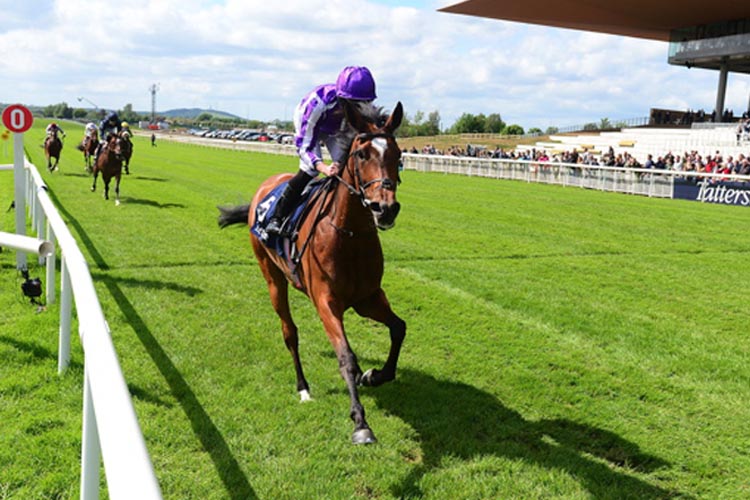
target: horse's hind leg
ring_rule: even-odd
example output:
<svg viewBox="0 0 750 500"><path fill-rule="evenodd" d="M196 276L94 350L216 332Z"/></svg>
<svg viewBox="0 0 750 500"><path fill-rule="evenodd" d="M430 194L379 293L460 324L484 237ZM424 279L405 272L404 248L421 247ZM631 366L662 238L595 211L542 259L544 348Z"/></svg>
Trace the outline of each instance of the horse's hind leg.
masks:
<svg viewBox="0 0 750 500"><path fill-rule="evenodd" d="M297 379L297 390L303 403L311 399L309 386L304 374L299 355L298 344L298 330L291 315L288 299L288 284L281 270L277 268L260 244L253 242L253 246L264 277L268 285L269 293L272 305L281 321L284 342L292 357Z"/></svg>
<svg viewBox="0 0 750 500"><path fill-rule="evenodd" d="M369 369L361 378L361 384L367 386L377 386L395 379L400 350L406 333L406 323L393 312L383 290L381 289L370 298L354 306L355 311L362 316L372 319L388 326L391 340L391 345L388 357L382 369Z"/></svg>

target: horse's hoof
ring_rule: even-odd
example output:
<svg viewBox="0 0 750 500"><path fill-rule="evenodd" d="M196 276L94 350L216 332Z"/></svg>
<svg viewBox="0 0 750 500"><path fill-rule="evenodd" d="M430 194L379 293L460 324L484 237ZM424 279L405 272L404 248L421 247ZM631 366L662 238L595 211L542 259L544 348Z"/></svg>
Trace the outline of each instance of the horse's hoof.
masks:
<svg viewBox="0 0 750 500"><path fill-rule="evenodd" d="M92 187L91 190L91 192L95 192L95 187Z"/></svg>
<svg viewBox="0 0 750 500"><path fill-rule="evenodd" d="M355 431L352 436L352 444L373 444L377 442L373 432L368 428L363 428Z"/></svg>
<svg viewBox="0 0 750 500"><path fill-rule="evenodd" d="M379 372L375 369L369 369L364 373L360 379L359 385L363 386L374 387L379 385L375 378Z"/></svg>
<svg viewBox="0 0 750 500"><path fill-rule="evenodd" d="M303 402L301 403L312 401L312 398L308 390L301 390L303 391L299 391L300 398L300 402Z"/></svg>
<svg viewBox="0 0 750 500"><path fill-rule="evenodd" d="M115 205L118 206L120 205L120 200L116 200Z"/></svg>

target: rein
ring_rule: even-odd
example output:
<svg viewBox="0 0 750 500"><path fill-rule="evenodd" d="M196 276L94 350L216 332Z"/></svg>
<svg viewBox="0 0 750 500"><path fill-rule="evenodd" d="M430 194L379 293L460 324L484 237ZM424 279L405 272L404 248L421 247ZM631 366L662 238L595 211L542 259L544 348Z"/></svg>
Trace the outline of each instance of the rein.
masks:
<svg viewBox="0 0 750 500"><path fill-rule="evenodd" d="M354 170L355 183L359 188L349 183L338 174L330 176L326 179L325 183L312 199L307 202L307 211L311 210L321 196L325 199L318 205L318 210L312 223L313 228L320 222L324 208L326 204L325 198L332 194L337 183L340 183L346 187L350 194L358 197L364 207L369 209L372 201L368 199L365 193L365 189L373 184L380 182L382 189L395 190L395 182L386 177L377 178L363 183L360 170L360 154L364 148L358 147L350 152L346 159L348 168L350 160L354 157ZM396 139L392 133L379 132L375 133L360 133L354 138L360 141L369 141L376 138ZM307 248L314 232L312 229L306 239L295 255L290 257L292 262L296 266ZM355 236L354 232L339 227L329 222L339 233L351 238ZM299 220L298 225L291 240L296 242L297 232L306 217L304 212Z"/></svg>
<svg viewBox="0 0 750 500"><path fill-rule="evenodd" d="M347 157L347 167L352 157L354 157L354 176L359 189L350 184L337 173L334 177L345 186L352 195L358 196L362 204L365 208L369 208L372 203L367 197L365 193L366 188L380 181L382 189L391 190L395 190L395 183L390 178L384 177L373 179L365 183L362 182L360 170L360 153L365 149L360 147L351 151ZM355 138L360 141L370 141L376 138L396 139L393 134L384 132L376 133L360 133Z"/></svg>

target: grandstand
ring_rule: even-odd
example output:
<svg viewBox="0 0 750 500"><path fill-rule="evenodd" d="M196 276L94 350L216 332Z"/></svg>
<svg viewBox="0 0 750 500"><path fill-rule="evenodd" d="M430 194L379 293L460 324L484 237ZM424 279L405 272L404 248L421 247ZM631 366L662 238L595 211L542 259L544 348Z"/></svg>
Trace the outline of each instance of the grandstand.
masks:
<svg viewBox="0 0 750 500"><path fill-rule="evenodd" d="M608 131L595 134L590 133L558 135L551 135L547 141L540 141L532 145L518 145L517 151L544 150L551 156L567 151L590 152L596 156L606 153L611 147L616 154L628 153L643 164L649 154L655 158L669 153L678 154L695 151L702 155L714 155L717 151L726 156L736 156L750 153L750 143L745 141L738 145L736 134L736 124L708 124L699 128L656 128L650 127L624 128L618 131Z"/></svg>

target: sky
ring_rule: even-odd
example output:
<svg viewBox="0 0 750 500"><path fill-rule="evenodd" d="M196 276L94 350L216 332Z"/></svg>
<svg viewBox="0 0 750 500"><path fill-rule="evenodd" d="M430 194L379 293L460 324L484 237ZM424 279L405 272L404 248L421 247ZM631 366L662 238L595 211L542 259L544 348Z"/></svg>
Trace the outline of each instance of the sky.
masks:
<svg viewBox="0 0 750 500"><path fill-rule="evenodd" d="M295 105L313 86L334 81L344 65L367 65L377 81L378 104L389 110L402 101L408 118L437 111L445 130L463 114L499 114L506 123L529 128L563 127L607 120L613 122L647 116L651 107L713 110L719 78L716 71L670 66L667 62L668 43L442 13L436 9L456 2L440 0L131 0L116 3L85 0L0 0L0 102L43 106L65 102L72 107L121 109L130 103L137 112L151 111L151 85L157 85L156 112L179 108L216 109L259 121L291 120ZM740 113L748 108L750 75L729 74L725 106Z"/></svg>

